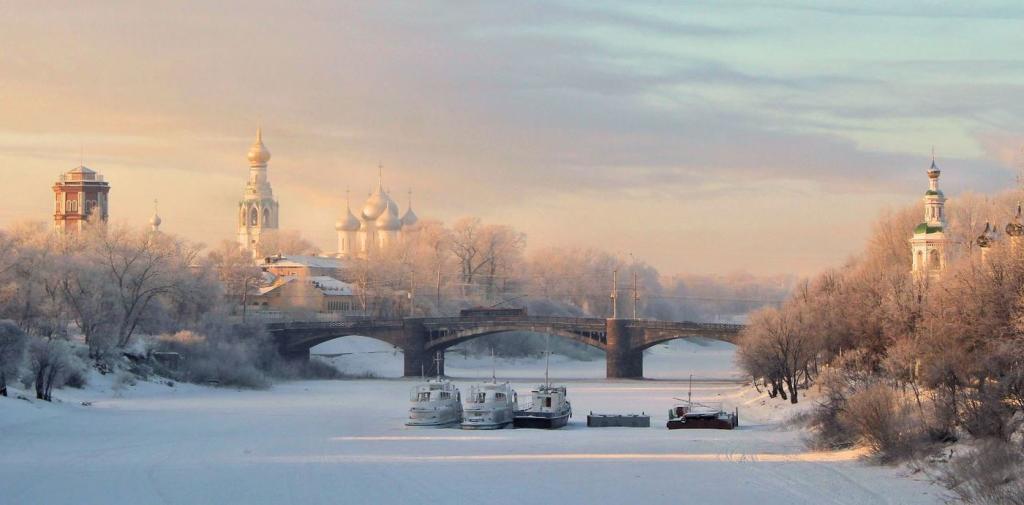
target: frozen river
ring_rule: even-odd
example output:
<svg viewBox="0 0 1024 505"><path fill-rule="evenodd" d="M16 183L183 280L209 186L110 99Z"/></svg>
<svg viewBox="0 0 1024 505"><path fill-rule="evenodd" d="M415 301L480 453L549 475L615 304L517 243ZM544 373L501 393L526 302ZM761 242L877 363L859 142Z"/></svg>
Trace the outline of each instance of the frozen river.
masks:
<svg viewBox="0 0 1024 505"><path fill-rule="evenodd" d="M423 504L436 503L497 504L550 503L625 504L681 502L783 504L897 504L942 503L940 489L891 469L866 466L851 453L808 454L799 432L778 425L779 410L767 406L733 381L699 381L694 384L694 397L740 407L741 429L733 431L670 431L663 427L673 397L686 393L686 381L610 381L586 379L565 380L576 415L567 428L553 431L524 430L474 431L405 428L407 393L414 381L394 379L281 383L267 391L239 391L145 384L117 395L99 386L66 394L65 404L41 406L11 399L0 399L0 504ZM651 412L652 428L585 428L586 412ZM450 359L451 370L472 373L480 364ZM535 382L513 383L523 396ZM93 401L92 407L77 405L81 400ZM603 367L600 361L579 367ZM469 378L456 381L468 387Z"/></svg>

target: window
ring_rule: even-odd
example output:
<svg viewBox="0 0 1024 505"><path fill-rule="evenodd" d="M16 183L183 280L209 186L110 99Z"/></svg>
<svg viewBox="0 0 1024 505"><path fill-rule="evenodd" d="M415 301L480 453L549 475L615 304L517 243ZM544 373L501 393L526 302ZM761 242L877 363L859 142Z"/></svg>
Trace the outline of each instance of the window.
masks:
<svg viewBox="0 0 1024 505"><path fill-rule="evenodd" d="M929 254L929 268L933 268L937 269L941 267L941 260L940 255L938 250L932 249Z"/></svg>
<svg viewBox="0 0 1024 505"><path fill-rule="evenodd" d="M78 209L77 200L70 200L70 199L66 201L66 211L70 213L78 212L77 211Z"/></svg>
<svg viewBox="0 0 1024 505"><path fill-rule="evenodd" d="M544 404L544 406L550 408L552 405L552 399L549 395L549 397L545 397Z"/></svg>
<svg viewBox="0 0 1024 505"><path fill-rule="evenodd" d="M417 396L416 401L419 402L426 402L430 401L430 393L428 392L420 392Z"/></svg>
<svg viewBox="0 0 1024 505"><path fill-rule="evenodd" d="M505 400L506 396L504 393L500 393L500 392L495 394L495 400L500 402Z"/></svg>
<svg viewBox="0 0 1024 505"><path fill-rule="evenodd" d="M270 215L269 210L268 208L264 208L263 213L263 226L267 226L270 220Z"/></svg>
<svg viewBox="0 0 1024 505"><path fill-rule="evenodd" d="M485 403L486 397L486 393L484 392L479 392L478 394L477 392L475 399L472 401L475 403Z"/></svg>
<svg viewBox="0 0 1024 505"><path fill-rule="evenodd" d="M256 226L258 223L258 210L254 207L253 206L250 210L250 221L249 225L252 226Z"/></svg>

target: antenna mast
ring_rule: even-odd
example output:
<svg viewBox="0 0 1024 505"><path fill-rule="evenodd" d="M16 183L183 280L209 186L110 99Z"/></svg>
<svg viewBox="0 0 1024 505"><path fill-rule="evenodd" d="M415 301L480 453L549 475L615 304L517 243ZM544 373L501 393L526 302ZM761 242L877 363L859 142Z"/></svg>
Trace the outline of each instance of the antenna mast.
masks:
<svg viewBox="0 0 1024 505"><path fill-rule="evenodd" d="M545 355L546 353L545 372L545 385L546 387L550 386L549 375L550 348L549 344L550 340L550 335L546 335L546 348Z"/></svg>

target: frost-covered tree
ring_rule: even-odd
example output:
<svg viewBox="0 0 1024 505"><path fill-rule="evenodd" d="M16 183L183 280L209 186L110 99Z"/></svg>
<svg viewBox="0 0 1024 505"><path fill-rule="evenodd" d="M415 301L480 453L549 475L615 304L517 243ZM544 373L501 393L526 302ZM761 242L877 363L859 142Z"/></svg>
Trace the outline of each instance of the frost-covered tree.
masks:
<svg viewBox="0 0 1024 505"><path fill-rule="evenodd" d="M7 396L7 382L9 378L17 377L23 362L28 339L27 335L11 320L0 320L0 396Z"/></svg>

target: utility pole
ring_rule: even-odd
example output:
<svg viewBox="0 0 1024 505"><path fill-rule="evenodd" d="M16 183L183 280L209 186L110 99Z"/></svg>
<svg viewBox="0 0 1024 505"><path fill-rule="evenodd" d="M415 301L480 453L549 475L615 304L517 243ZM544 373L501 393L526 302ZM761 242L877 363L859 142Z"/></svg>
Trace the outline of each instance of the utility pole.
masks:
<svg viewBox="0 0 1024 505"><path fill-rule="evenodd" d="M636 320L638 319L638 277L636 271L634 267L633 276L633 319Z"/></svg>
<svg viewBox="0 0 1024 505"><path fill-rule="evenodd" d="M441 271L439 266L437 270L436 281L435 308L439 313L440 309L441 293Z"/></svg>
<svg viewBox="0 0 1024 505"><path fill-rule="evenodd" d="M612 306L612 319L617 319L617 278L618 270L614 268L613 272L612 283L612 288L610 297Z"/></svg>

